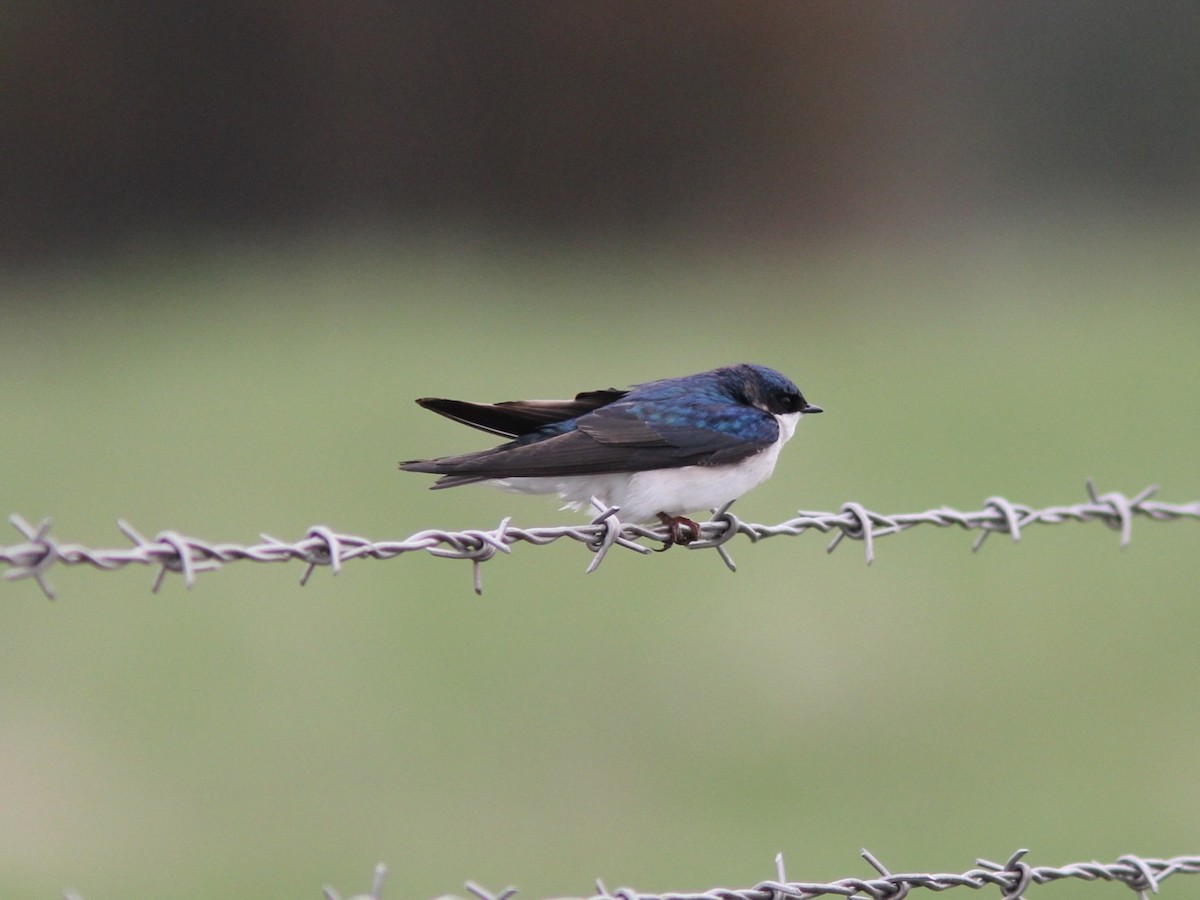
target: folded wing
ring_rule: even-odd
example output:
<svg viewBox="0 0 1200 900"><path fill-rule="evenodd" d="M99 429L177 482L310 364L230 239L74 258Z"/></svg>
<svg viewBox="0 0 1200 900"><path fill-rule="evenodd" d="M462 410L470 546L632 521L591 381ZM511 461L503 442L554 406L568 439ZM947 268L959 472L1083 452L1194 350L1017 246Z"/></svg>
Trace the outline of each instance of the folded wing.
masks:
<svg viewBox="0 0 1200 900"><path fill-rule="evenodd" d="M658 422L641 417L634 404L611 401L578 418L570 430L549 436L535 435L532 429L523 433L527 436L495 448L469 454L401 463L404 470L444 475L433 487L444 488L492 479L528 477L563 477L700 465L711 466L738 462L776 442L780 430L774 416L764 413L747 417L744 413L734 422L718 408L706 417L704 408L694 408L687 420L705 422L704 428L676 421ZM466 422L496 433L502 432L473 422ZM520 410L520 415L531 415L528 408ZM504 420L506 427L513 427L514 421ZM494 419L476 420L495 425ZM529 422L522 418L521 428Z"/></svg>

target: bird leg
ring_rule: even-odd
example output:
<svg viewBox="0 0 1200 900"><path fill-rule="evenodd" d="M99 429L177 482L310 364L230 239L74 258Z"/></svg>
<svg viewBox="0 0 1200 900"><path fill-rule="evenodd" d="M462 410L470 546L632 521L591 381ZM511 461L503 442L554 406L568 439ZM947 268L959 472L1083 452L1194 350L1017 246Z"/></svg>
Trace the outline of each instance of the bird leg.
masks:
<svg viewBox="0 0 1200 900"><path fill-rule="evenodd" d="M655 552L665 551L675 544L688 545L700 537L700 525L692 519L682 516L672 516L660 511L657 516L662 525L667 528L667 537L662 548Z"/></svg>

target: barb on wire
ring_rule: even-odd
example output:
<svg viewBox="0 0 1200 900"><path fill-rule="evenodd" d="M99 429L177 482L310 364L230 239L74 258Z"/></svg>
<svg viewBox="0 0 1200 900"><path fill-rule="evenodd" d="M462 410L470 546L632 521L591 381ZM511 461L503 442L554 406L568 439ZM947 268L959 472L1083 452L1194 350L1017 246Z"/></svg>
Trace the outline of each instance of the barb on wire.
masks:
<svg viewBox="0 0 1200 900"><path fill-rule="evenodd" d="M351 896L346 900L382 900L383 887L387 872L387 868L383 863L379 863L376 867L370 894L360 894ZM324 886L323 891L326 900L342 900L341 896L331 886Z"/></svg>
<svg viewBox="0 0 1200 900"><path fill-rule="evenodd" d="M1200 874L1200 856L1186 856L1164 859L1124 855L1114 863L1082 862L1057 867L1029 865L1022 860L1028 850L1017 850L1002 864L978 858L976 868L960 873L912 873L894 874L866 849L860 853L878 875L870 878L847 877L829 883L790 881L786 878L782 853L775 857L776 878L745 889L715 888L704 892L688 893L672 892L656 894L643 893L630 888L608 889L601 879L595 882L596 892L587 900L808 900L828 895L866 900L903 900L914 888L938 892L959 887L977 890L993 886L1000 888L1002 900L1021 900L1029 887L1069 879L1091 882L1105 881L1124 884L1146 900L1150 893L1158 894L1161 883L1174 874ZM518 890L511 887L494 893L473 882L467 882L465 887L474 900L511 900ZM381 900L383 867L381 863L377 868L373 891L360 900ZM326 886L325 893L328 900L339 900L336 892ZM442 900L460 900L456 898L438 898Z"/></svg>
<svg viewBox="0 0 1200 900"><path fill-rule="evenodd" d="M300 584L304 584L319 565L329 567L337 575L345 562L357 559L389 559L412 552L472 561L475 592L482 593L481 564L521 543L543 546L564 538L582 544L594 554L587 571L593 572L611 550L618 547L643 554L650 552L642 540L668 545L667 529L620 522L619 509L594 501L598 515L588 524L522 528L505 518L496 528L459 531L423 530L401 540L374 541L360 536L340 534L323 525L313 526L302 539L291 543L263 534L259 544L210 543L166 529L150 540L122 520L117 525L134 546L101 550L61 542L51 536L48 518L35 527L15 513L8 518L24 541L0 549L0 566L7 565L6 580L32 579L51 600L56 596L45 574L53 565L89 565L106 572L133 564L158 567L153 588L156 592L168 573L179 574L190 589L199 574L236 561L271 563L299 561L306 565ZM1099 494L1089 480L1087 502L1037 508L992 495L978 511L964 512L945 506L916 513L884 515L849 501L837 512L799 512L796 517L775 525L747 524L729 511L729 503L700 526L700 535L686 547L693 550L715 549L731 571L736 569L726 545L739 534L753 542L777 536L798 536L808 531L834 534L827 548L831 553L847 539L862 542L868 566L873 561L876 540L922 525L979 532L973 546L976 551L993 532L1019 539L1030 526L1099 521L1119 532L1122 548L1130 543L1134 518L1158 521L1200 520L1200 501L1173 505L1152 500L1158 486L1151 486L1130 497L1118 492Z"/></svg>

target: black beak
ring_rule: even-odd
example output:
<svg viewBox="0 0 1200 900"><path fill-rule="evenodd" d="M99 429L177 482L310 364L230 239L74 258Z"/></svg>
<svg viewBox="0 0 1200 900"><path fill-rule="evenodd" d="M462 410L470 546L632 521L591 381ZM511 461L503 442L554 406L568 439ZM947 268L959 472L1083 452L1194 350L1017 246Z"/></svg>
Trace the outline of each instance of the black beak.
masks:
<svg viewBox="0 0 1200 900"><path fill-rule="evenodd" d="M800 412L804 414L814 414L823 412L822 408L806 402L805 406L801 408Z"/></svg>

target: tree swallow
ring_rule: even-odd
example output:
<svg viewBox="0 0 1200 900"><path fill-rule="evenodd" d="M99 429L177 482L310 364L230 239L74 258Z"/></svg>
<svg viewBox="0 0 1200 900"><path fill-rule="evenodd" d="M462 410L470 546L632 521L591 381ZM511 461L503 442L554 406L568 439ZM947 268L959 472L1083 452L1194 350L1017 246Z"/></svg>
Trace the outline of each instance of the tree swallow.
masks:
<svg viewBox="0 0 1200 900"><path fill-rule="evenodd" d="M494 448L470 454L401 462L402 470L441 475L433 490L481 482L520 493L557 494L567 508L584 509L592 498L619 509L621 518L635 523L657 519L668 528L668 544L687 543L699 536L699 525L682 515L688 511L718 508L770 478L781 450L803 415L823 412L820 407L808 403L798 388L778 371L759 365L741 364L688 376L648 382L623 391L614 388L578 393L573 400L527 400L486 404L436 398L417 399L418 405L464 424L511 440Z"/></svg>

